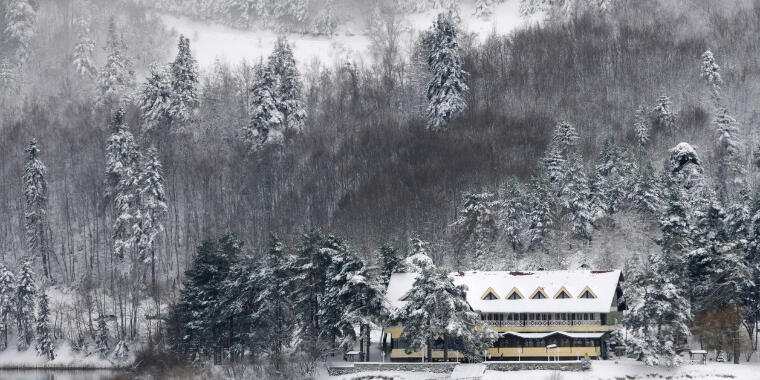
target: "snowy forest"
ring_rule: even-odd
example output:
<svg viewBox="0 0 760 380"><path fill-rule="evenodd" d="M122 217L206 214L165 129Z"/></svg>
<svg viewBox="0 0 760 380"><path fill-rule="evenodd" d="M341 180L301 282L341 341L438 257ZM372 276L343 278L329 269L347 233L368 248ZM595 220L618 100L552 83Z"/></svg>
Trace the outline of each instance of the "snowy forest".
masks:
<svg viewBox="0 0 760 380"><path fill-rule="evenodd" d="M0 0L0 350L0 368L20 363L129 368L147 378L185 378L191 373L233 378L317 378L326 361L356 347L368 357L375 333L390 321L411 319L414 310L389 310L382 297L392 272L421 272L418 300L443 288L453 295L451 310L470 331L458 331L465 351L475 352L495 337L480 332L444 273L467 270L621 269L629 308L617 333L631 356L649 366L677 367L686 344L720 353L733 363L758 362L760 303L760 2L737 0L476 0L359 0ZM193 36L165 26L164 13L245 32L269 29L278 36L257 60L199 62ZM361 59L297 61L297 50L311 39L337 39L361 27L369 42ZM468 19L496 21L507 3L519 3L519 17L541 16L541 20L503 34L478 35L463 26ZM432 14L422 30L410 30L405 14Z"/></svg>

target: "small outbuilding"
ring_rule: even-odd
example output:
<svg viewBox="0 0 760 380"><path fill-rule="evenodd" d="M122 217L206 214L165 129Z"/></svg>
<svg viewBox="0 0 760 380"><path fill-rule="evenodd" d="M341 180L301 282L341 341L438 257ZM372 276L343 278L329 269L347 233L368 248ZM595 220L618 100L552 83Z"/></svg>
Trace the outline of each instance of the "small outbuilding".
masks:
<svg viewBox="0 0 760 380"><path fill-rule="evenodd" d="M707 351L705 350L699 350L691 349L690 351L689 349L690 362L693 363L697 363L706 364L707 358Z"/></svg>

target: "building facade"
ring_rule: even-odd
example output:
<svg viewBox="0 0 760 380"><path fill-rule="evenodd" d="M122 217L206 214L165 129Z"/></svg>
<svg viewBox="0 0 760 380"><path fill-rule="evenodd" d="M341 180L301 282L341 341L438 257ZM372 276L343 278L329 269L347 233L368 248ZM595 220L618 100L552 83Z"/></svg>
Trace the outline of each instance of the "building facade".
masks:
<svg viewBox="0 0 760 380"><path fill-rule="evenodd" d="M499 339L484 354L485 360L532 360L592 358L606 358L611 332L621 320L621 313L626 307L621 284L624 280L620 270L606 271L579 270L575 271L540 271L530 272L484 271L455 272L450 274L455 285L467 285L467 302L486 324L499 334ZM403 326L388 326L383 329L383 341L389 351L391 360L421 360L426 353L422 351L408 353L401 337ZM391 278L385 295L391 307L402 307L418 273L396 273ZM444 351L433 343L433 359L442 359ZM454 350L449 350L449 360L458 360L462 356Z"/></svg>

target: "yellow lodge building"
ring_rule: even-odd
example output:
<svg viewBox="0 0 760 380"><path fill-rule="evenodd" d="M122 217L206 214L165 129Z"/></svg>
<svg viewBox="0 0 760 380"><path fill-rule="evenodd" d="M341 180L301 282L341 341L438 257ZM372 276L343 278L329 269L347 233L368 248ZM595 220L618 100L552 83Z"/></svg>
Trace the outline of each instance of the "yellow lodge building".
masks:
<svg viewBox="0 0 760 380"><path fill-rule="evenodd" d="M467 285L467 301L473 311L477 312L483 321L499 334L499 339L484 354L486 360L532 360L592 358L606 358L610 333L621 320L621 313L626 307L621 286L623 279L621 271L560 270L554 271L511 272L507 271L471 271L449 273L455 285ZM404 341L400 338L404 326L388 326L383 329L383 343L390 355L390 359L397 361L421 360L425 354L424 350L406 354ZM386 293L387 302L394 308L402 307L418 273L396 273L391 276ZM432 351L434 359L443 359L443 349L434 342ZM449 360L457 360L462 356L454 350L449 350Z"/></svg>

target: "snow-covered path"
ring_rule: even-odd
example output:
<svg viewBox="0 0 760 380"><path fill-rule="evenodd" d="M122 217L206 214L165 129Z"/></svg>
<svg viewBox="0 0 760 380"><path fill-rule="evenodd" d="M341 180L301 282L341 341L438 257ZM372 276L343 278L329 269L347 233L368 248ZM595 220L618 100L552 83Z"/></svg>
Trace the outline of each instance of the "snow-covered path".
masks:
<svg viewBox="0 0 760 380"><path fill-rule="evenodd" d="M685 365L675 368L648 367L639 362L629 359L622 359L617 362L611 360L605 361L592 361L592 370L581 372L534 371L514 371L508 372L486 371L483 380L577 380L664 379L710 379L757 380L760 376L760 363L756 362L736 364L724 363L709 363L705 365ZM393 376L395 380L423 380L442 376L441 375L427 372L390 372L360 373L350 375L334 376L323 375L319 380L348 380L358 377L374 374L386 376Z"/></svg>

